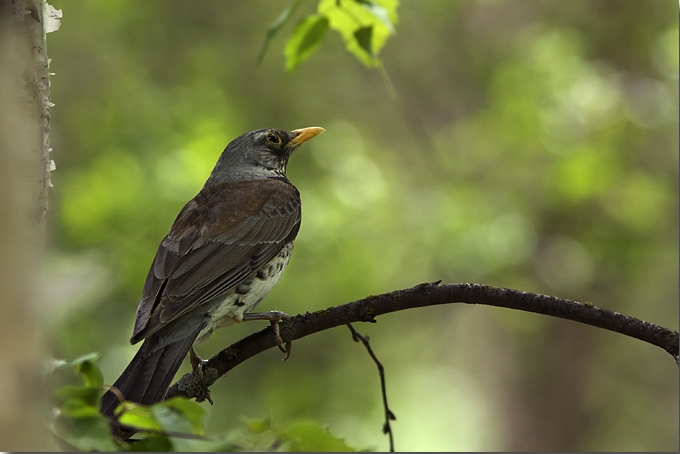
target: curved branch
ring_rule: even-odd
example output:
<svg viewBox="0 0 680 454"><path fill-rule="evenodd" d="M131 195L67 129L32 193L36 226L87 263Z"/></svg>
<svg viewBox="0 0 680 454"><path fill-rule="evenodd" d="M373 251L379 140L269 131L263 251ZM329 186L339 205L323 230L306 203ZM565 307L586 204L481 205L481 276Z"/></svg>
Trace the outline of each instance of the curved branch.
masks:
<svg viewBox="0 0 680 454"><path fill-rule="evenodd" d="M435 305L455 303L480 304L515 309L567 319L620 333L649 343L665 350L678 361L679 345L679 332L621 314L597 307L590 303L582 303L555 297L510 289L470 283L440 285L436 282L418 285L411 288L374 296L311 313L298 315L280 324L280 334L285 343L328 329L354 322L375 322L375 317L388 313L402 310ZM219 378L245 360L277 345L272 328L268 327L245 338L218 353L204 364L201 380L194 371L184 376L168 390L167 398L180 395L203 400L200 389L205 390Z"/></svg>

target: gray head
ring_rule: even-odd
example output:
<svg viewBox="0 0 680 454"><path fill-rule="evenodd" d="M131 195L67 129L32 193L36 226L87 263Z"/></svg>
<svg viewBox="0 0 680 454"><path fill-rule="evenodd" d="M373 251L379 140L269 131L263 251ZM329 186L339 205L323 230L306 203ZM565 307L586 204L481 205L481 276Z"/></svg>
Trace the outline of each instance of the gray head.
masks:
<svg viewBox="0 0 680 454"><path fill-rule="evenodd" d="M285 176L288 159L296 147L324 131L321 127L309 127L288 132L274 129L263 129L245 133L230 142L222 153L205 186L238 180L264 178L275 176Z"/></svg>

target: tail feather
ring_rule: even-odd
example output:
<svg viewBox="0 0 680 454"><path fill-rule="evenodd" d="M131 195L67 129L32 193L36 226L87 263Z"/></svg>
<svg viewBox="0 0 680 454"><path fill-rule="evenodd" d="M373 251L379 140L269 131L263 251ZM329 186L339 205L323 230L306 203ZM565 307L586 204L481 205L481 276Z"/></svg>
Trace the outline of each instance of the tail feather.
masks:
<svg viewBox="0 0 680 454"><path fill-rule="evenodd" d="M200 327L187 336L159 347L158 337L161 333L154 333L145 340L135 356L113 386L119 390L126 400L149 405L163 400L172 381L183 360L200 331ZM120 402L117 395L107 390L102 399L100 410L103 415L111 416Z"/></svg>

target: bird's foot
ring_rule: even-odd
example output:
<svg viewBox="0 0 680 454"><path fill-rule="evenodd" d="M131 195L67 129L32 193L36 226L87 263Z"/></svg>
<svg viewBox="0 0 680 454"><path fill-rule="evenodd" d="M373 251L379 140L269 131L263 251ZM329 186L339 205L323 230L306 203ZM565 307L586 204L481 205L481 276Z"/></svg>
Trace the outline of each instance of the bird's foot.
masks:
<svg viewBox="0 0 680 454"><path fill-rule="evenodd" d="M274 330L278 347L285 355L283 362L289 358L292 345L292 342L284 342L280 335L279 321L284 320L289 320L292 316L280 311L267 311L269 312L251 313L244 314L242 319L243 321L258 320L266 320L270 322Z"/></svg>
<svg viewBox="0 0 680 454"><path fill-rule="evenodd" d="M203 364L207 363L207 360L204 360L199 357L196 353L192 346L191 348L190 346L189 353L190 363L192 367L192 370L197 371L199 371L199 373L202 373L202 370Z"/></svg>
<svg viewBox="0 0 680 454"><path fill-rule="evenodd" d="M189 351L189 355L190 363L194 372L199 376L200 382L203 387L205 399L212 405L213 405L209 388L204 384L204 378L203 367L208 361L200 358L196 353L192 346Z"/></svg>

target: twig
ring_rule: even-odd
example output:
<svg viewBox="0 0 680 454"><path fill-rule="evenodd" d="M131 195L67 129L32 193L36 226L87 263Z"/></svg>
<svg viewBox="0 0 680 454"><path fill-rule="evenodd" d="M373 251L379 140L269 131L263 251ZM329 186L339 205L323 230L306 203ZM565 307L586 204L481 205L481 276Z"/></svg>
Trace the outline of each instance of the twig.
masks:
<svg viewBox="0 0 680 454"><path fill-rule="evenodd" d="M625 315L597 307L590 303L583 303L550 296L524 292L516 290L469 283L441 285L437 282L420 285L407 289L365 298L360 300L311 313L296 316L280 324L280 334L285 343L334 327L358 321L375 323L375 317L392 312L421 307L461 302L471 304L483 304L520 310L558 317L598 327L639 339L664 349L678 361L679 336L677 331L666 328ZM210 386L220 377L244 361L268 349L278 346L272 327L268 327L237 342L213 356L204 366L204 373L209 369L214 369L214 373L205 375L209 378L201 382L205 386ZM170 387L167 397L177 396L194 397L185 391L192 387L183 387L183 392L176 383ZM179 380L192 379L189 373Z"/></svg>
<svg viewBox="0 0 680 454"><path fill-rule="evenodd" d="M370 347L368 336L364 336L358 333L352 325L348 323L347 325L351 332L354 341L362 343L375 363L378 369L381 385L381 389L383 404L385 415L385 422L382 430L384 434L388 435L389 439L390 452L395 452L394 447L393 434L390 423L391 420L396 420L394 413L390 410L388 405L384 370L383 366Z"/></svg>

